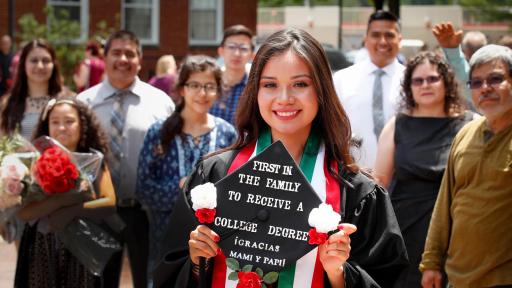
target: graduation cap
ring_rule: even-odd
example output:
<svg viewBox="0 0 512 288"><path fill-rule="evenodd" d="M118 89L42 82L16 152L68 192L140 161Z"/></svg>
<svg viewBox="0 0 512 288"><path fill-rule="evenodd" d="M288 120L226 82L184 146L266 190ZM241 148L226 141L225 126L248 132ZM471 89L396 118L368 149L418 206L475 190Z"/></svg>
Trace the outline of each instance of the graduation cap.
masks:
<svg viewBox="0 0 512 288"><path fill-rule="evenodd" d="M236 259L242 267L249 265L260 268L266 272L272 271L279 272L317 246L308 244L308 232L310 228L308 218L310 211L322 202L281 141L276 141L259 154L242 166L216 183L217 193L217 202L216 213L214 222L207 225L221 236L219 244L226 258Z"/></svg>

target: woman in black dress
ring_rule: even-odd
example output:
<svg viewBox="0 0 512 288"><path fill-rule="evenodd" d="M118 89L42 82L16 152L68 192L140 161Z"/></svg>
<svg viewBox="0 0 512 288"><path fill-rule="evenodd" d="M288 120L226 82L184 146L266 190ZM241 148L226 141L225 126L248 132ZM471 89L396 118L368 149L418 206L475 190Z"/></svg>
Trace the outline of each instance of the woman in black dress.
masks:
<svg viewBox="0 0 512 288"><path fill-rule="evenodd" d="M403 235L411 265L406 273L401 276L401 287L421 287L421 274L418 270L432 212L445 168L449 150L452 140L462 126L473 118L473 113L464 110L453 72L445 60L431 52L422 53L411 59L407 65L402 86L401 111L386 124L379 139L377 159L374 174L379 184L388 188L399 225Z"/></svg>

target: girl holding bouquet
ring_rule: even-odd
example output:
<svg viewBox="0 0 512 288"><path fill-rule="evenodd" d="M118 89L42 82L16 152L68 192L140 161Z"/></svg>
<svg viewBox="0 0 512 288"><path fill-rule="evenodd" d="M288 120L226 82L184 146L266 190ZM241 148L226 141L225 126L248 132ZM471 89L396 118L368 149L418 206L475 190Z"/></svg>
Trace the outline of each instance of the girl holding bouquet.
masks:
<svg viewBox="0 0 512 288"><path fill-rule="evenodd" d="M253 151L261 151L262 146L280 140L304 173L312 169L303 163L315 163L313 169L320 169L309 177L331 179L339 184L336 189L323 187L325 202L339 208L343 225L342 231L332 234L324 244L319 245L317 255L321 265L315 265L315 259L295 262L294 269L284 269L272 287L393 287L397 277L408 264L404 243L388 195L385 190L359 172L350 154L351 129L349 121L335 92L328 63L321 45L308 33L299 29L286 29L271 35L258 51L252 66L247 85L237 111L237 122L238 138L235 144L227 150L212 156L198 164L185 185L185 192L177 204L169 225L173 229L166 242L171 253L166 255L154 274L156 287L198 287L200 257L206 257L206 279L210 287L263 287L261 281L240 279L238 283L230 279L221 263L218 243L220 236L206 226L197 224L190 199L190 190L200 184L208 182L215 183L226 175L228 170L233 171L240 155L252 155ZM323 189L315 183L314 188L317 193ZM292 277L280 277L287 272ZM323 161L328 169L322 169ZM327 183L320 181L310 181L317 183Z"/></svg>
<svg viewBox="0 0 512 288"><path fill-rule="evenodd" d="M25 221L34 221L33 225L27 224L24 229L19 251L15 282L15 287L103 287L102 278L92 274L67 250L56 236L54 232L62 229L75 218L87 218L100 221L115 212L115 196L109 172L104 163L100 172L93 184L97 195L91 195L90 189L84 189L80 192L73 192L49 195L43 200L30 202L18 211L18 217ZM106 154L108 150L107 138L94 114L87 105L71 97L59 97L50 101L46 105L34 134L34 138L46 135L58 141L70 152L90 152L91 148ZM39 219L48 216L50 233L43 233L38 230Z"/></svg>
<svg viewBox="0 0 512 288"><path fill-rule="evenodd" d="M139 201L148 207L148 216L150 220L150 265L155 263L173 207L185 180L198 160L204 155L227 147L233 143L236 138L236 133L232 125L220 118L212 116L208 112L219 94L221 85L221 71L214 59L206 56L189 56L181 66L174 92L177 96L176 109L165 121L154 124L148 131L139 158L136 195Z"/></svg>
<svg viewBox="0 0 512 288"><path fill-rule="evenodd" d="M32 133L38 122L41 113L49 100L63 93L63 88L55 51L49 43L42 39L36 39L26 44L21 51L19 64L15 78L14 85L9 93L0 101L0 136L10 136L17 132L21 134L24 138L30 141L32 138ZM0 234L6 239L19 241L24 224L14 217L7 223L0 223Z"/></svg>

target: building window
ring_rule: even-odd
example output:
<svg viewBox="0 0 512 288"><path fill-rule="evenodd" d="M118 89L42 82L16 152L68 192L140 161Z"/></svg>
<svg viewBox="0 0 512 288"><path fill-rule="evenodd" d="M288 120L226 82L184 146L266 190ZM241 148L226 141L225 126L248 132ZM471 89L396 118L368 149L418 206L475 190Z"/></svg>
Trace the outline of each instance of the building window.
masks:
<svg viewBox="0 0 512 288"><path fill-rule="evenodd" d="M85 42L88 38L88 25L89 27L88 14L89 0L48 0L47 4L53 8L54 14L58 19L59 15L62 15L62 12L65 11L69 17L69 20L78 22L80 25L80 37L76 40L80 42Z"/></svg>
<svg viewBox="0 0 512 288"><path fill-rule="evenodd" d="M218 45L222 39L223 27L223 0L190 0L189 3L190 7L189 16L189 41L190 45Z"/></svg>
<svg viewBox="0 0 512 288"><path fill-rule="evenodd" d="M123 0L122 27L135 33L143 44L155 45L159 44L159 0Z"/></svg>

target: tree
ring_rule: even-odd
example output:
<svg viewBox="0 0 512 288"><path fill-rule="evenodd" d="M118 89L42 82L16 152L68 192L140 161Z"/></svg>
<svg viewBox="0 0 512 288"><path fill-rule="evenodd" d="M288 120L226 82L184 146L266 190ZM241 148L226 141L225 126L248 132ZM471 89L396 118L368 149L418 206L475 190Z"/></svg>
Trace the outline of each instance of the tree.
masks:
<svg viewBox="0 0 512 288"><path fill-rule="evenodd" d="M469 9L473 12L473 16L477 19L484 22L504 22L509 23L509 27L512 23L512 0L459 0L460 5Z"/></svg>
<svg viewBox="0 0 512 288"><path fill-rule="evenodd" d="M78 42L80 35L80 24L76 21L70 20L68 12L64 10L60 10L57 16L52 6L48 6L43 10L48 23L41 23L36 20L33 14L30 13L22 15L18 21L21 31L18 35L22 42L28 42L37 38L43 38L50 42L54 48L61 68L61 73L64 78L65 84L74 89L74 84L72 80L72 76L77 65L84 58L84 44Z"/></svg>

